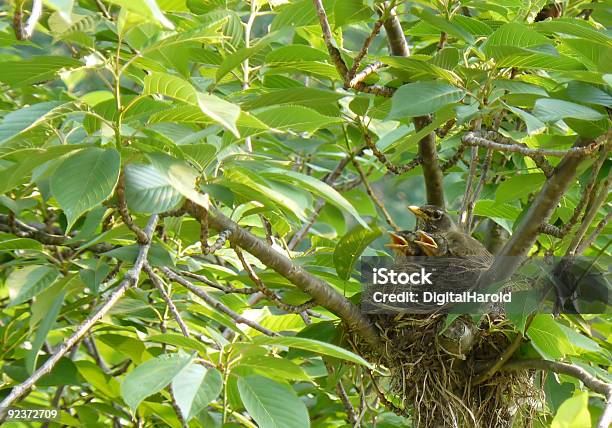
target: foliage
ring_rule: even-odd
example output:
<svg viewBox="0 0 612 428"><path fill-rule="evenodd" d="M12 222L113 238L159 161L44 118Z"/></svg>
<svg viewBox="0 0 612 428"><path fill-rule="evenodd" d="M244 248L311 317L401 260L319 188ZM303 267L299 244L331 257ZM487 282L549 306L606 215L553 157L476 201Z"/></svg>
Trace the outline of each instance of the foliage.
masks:
<svg viewBox="0 0 612 428"><path fill-rule="evenodd" d="M15 406L59 406L66 410L59 423L71 426L145 426L260 427L397 426L414 423L391 412L400 399L371 381L379 368L348 336L346 326L370 325L337 312L336 307L349 308L359 291L355 264L360 254L384 254L381 228L415 226L405 207L426 202L427 163L423 161L422 142L432 136L443 176L443 197L450 212L467 214L469 230L492 248L525 231L522 222L563 156L580 141L592 144L541 225L549 226L526 246L531 255L566 255L569 248L594 257L609 257L609 144L612 73L611 15L603 3L570 1L561 18L534 21L545 2L521 0L501 2L426 1L409 3L351 0L323 1L332 38L323 37L317 0L231 0L103 0L45 1L41 17L35 19L31 2L18 0L0 5L0 117L0 309L1 399L36 371L89 316L104 307L114 289L126 293L37 383L34 391ZM507 334L527 333L517 356L572 362L605 382L610 382L610 314L578 317L522 314ZM569 376L548 374L545 404L539 408L538 423L561 427L587 427L602 414L605 400ZM391 19L394 6L410 46L411 56L393 56L382 21ZM469 131L524 151L471 147L463 137ZM258 252L235 237L250 231L271 246ZM239 232L219 227L212 217L224 214L242 227ZM129 275L148 250L148 261L133 285ZM170 277L167 269L184 274L197 291ZM143 228L160 214L150 243ZM323 285L330 300L324 302L312 291ZM27 20L36 30L27 38Z"/></svg>

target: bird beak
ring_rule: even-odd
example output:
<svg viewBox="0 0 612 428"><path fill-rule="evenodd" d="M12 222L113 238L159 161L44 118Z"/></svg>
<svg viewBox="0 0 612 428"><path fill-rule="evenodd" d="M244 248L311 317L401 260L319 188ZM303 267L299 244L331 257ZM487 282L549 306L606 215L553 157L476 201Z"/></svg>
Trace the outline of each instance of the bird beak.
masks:
<svg viewBox="0 0 612 428"><path fill-rule="evenodd" d="M408 206L408 208L416 217L421 218L426 220L429 218L428 217L425 212L424 212L417 206Z"/></svg>
<svg viewBox="0 0 612 428"><path fill-rule="evenodd" d="M414 241L414 242L422 248L425 249L425 248L430 249L438 249L438 246L435 240L429 235L423 231L419 230L417 232L418 236L419 234L419 239Z"/></svg>
<svg viewBox="0 0 612 428"><path fill-rule="evenodd" d="M408 243L406 239L399 235L393 232L389 232L389 235L391 239L391 243L387 244L385 244L385 246L393 249L399 249L404 248L408 246Z"/></svg>

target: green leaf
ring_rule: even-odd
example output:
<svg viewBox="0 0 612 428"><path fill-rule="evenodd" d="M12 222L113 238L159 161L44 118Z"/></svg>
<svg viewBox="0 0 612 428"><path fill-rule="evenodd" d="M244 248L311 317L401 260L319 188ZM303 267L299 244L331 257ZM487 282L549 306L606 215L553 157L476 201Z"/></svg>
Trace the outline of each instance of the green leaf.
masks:
<svg viewBox="0 0 612 428"><path fill-rule="evenodd" d="M438 82L416 82L401 86L394 94L392 100L392 107L388 118L397 119L408 117L421 116L435 112L448 104L454 103L462 99L465 92L461 89L446 83ZM411 100L411 102L406 102L406 100Z"/></svg>
<svg viewBox="0 0 612 428"><path fill-rule="evenodd" d="M31 349L26 353L25 362L26 368L30 374L33 372L38 358L38 354L48 334L55 322L60 310L65 297L66 291L61 291L54 299L52 304L48 309L43 318L36 328L34 339L31 345Z"/></svg>
<svg viewBox="0 0 612 428"><path fill-rule="evenodd" d="M166 182L179 193L186 198L207 209L209 208L209 202L208 195L202 194L196 191L196 184L199 174L185 162L171 157L162 153L152 153L148 155L154 168L164 177Z"/></svg>
<svg viewBox="0 0 612 428"><path fill-rule="evenodd" d="M498 28L487 40L483 47L484 52L493 57L494 52L489 48L492 46L510 46L524 48L541 45L550 45L551 43L548 38L541 34L520 23L513 22L511 23L507 23Z"/></svg>
<svg viewBox="0 0 612 428"><path fill-rule="evenodd" d="M281 379L308 381L310 378L300 366L287 359L260 355L243 357L233 369L247 368L256 372L261 375L270 376ZM275 331L279 331L279 329L274 329ZM265 326L269 328L271 326Z"/></svg>
<svg viewBox="0 0 612 428"><path fill-rule="evenodd" d="M533 346L545 359L550 359L554 360L562 358L567 354L573 352L572 344L569 341L565 333L559 326L550 314L539 314L534 317L527 332Z"/></svg>
<svg viewBox="0 0 612 428"><path fill-rule="evenodd" d="M43 291L55 281L59 277L59 272L54 266L38 265L30 265L23 268L12 271L6 280L7 287L9 292L10 302L9 306L13 306L18 305L30 299Z"/></svg>
<svg viewBox="0 0 612 428"><path fill-rule="evenodd" d="M257 423L260 428L306 428L311 427L306 406L297 396L292 389L265 377L255 375L238 379L238 389L244 406L251 416Z"/></svg>
<svg viewBox="0 0 612 428"><path fill-rule="evenodd" d="M154 72L145 77L143 94L161 94L187 103L199 107L203 114L232 132L238 138L240 135L236 127L236 123L240 115L240 108L234 104L226 101L214 95L200 93L188 82L179 77L164 73Z"/></svg>
<svg viewBox="0 0 612 428"><path fill-rule="evenodd" d="M498 186L495 195L496 202L502 202L513 201L525 197L530 193L539 189L546 180L545 174L537 173L525 174L511 176L504 181Z"/></svg>
<svg viewBox="0 0 612 428"><path fill-rule="evenodd" d="M372 14L372 10L368 7L360 0L344 0L342 1L336 1L334 9L335 27L336 28L343 26L350 23L364 20L369 18Z"/></svg>
<svg viewBox="0 0 612 428"><path fill-rule="evenodd" d="M531 114L521 109L507 105L506 106L507 108L521 118L527 127L527 131L528 135L532 135L540 133L546 129L546 125L540 120Z"/></svg>
<svg viewBox="0 0 612 428"><path fill-rule="evenodd" d="M100 204L111 196L119 177L120 167L120 154L114 149L104 149L92 147L69 155L58 167L51 178L51 190L67 218L67 231L69 231L80 216L92 208Z"/></svg>
<svg viewBox="0 0 612 428"><path fill-rule="evenodd" d="M64 104L63 102L55 101L51 101L32 105L21 109L12 111L5 116L3 121L0 125L0 146L14 138L16 136L44 122L48 114L52 112L56 108Z"/></svg>
<svg viewBox="0 0 612 428"><path fill-rule="evenodd" d="M612 95L592 85L581 82L573 81L568 84L567 91L568 96L573 100L578 102L601 105L607 107L612 107Z"/></svg>
<svg viewBox="0 0 612 428"><path fill-rule="evenodd" d="M378 227L374 227L367 229L358 224L340 239L334 250L333 259L336 270L341 278L346 280L350 278L352 273L354 264L368 245L381 235L381 231Z"/></svg>
<svg viewBox="0 0 612 428"><path fill-rule="evenodd" d="M174 266L174 261L169 252L162 246L158 244L153 244L148 252L147 259L152 266ZM119 247L101 254L129 263L134 263L140 250L139 245L136 244Z"/></svg>
<svg viewBox="0 0 612 428"><path fill-rule="evenodd" d="M26 60L16 61L3 61L3 65L0 69L0 81L14 87L23 87L53 79L61 70L82 67L84 63L66 56L36 56Z"/></svg>
<svg viewBox="0 0 612 428"><path fill-rule="evenodd" d="M182 199L182 195L170 184L169 179L156 168L151 165L130 164L125 167L126 198L128 206L131 210L138 212L153 213L158 213L170 210L180 203Z"/></svg>
<svg viewBox="0 0 612 428"><path fill-rule="evenodd" d="M559 408L554 418L551 423L551 428L591 428L591 418L588 407L589 395L587 392L582 391L577 393L577 395L564 401Z"/></svg>
<svg viewBox="0 0 612 428"><path fill-rule="evenodd" d="M259 173L264 177L277 179L295 184L323 198L336 207L349 213L362 225L367 228L367 224L361 217L353 206L339 193L329 185L308 175L299 173L294 171L277 168L269 168Z"/></svg>
<svg viewBox="0 0 612 428"><path fill-rule="evenodd" d="M27 238L17 238L13 239L7 239L0 242L0 252L5 252L17 250L29 250L42 251L43 247L41 243L35 240Z"/></svg>
<svg viewBox="0 0 612 428"><path fill-rule="evenodd" d="M544 99L538 99L535 104L533 111L533 114L544 122L554 122L566 118L571 118L591 121L595 121L602 118L603 114L591 108L578 104L562 100L546 98Z"/></svg>
<svg viewBox="0 0 612 428"><path fill-rule="evenodd" d="M438 29L442 32L445 32L450 35L458 38L464 41L469 44L474 44L474 37L469 32L465 30L460 26L453 23L438 15L435 15L425 10L423 10L417 13L422 20L430 24Z"/></svg>
<svg viewBox="0 0 612 428"><path fill-rule="evenodd" d="M164 388L184 369L192 363L194 356L177 354L164 354L159 357L151 359L143 363L127 374L121 385L121 394L124 400L130 407L134 411L144 399L160 391Z"/></svg>
<svg viewBox="0 0 612 428"><path fill-rule="evenodd" d="M261 345L273 345L301 349L324 355L326 355L365 366L369 368L374 368L371 364L361 357L345 349L332 344L311 339L298 337L278 336L274 337L262 336L257 336L254 340L255 343Z"/></svg>
<svg viewBox="0 0 612 428"><path fill-rule="evenodd" d="M270 127L279 130L291 130L295 132L307 132L312 133L318 129L333 124L340 123L341 119L322 115L311 108L295 105L287 105L283 106L276 106L258 110L254 113L256 117Z"/></svg>
<svg viewBox="0 0 612 428"><path fill-rule="evenodd" d="M217 369L209 369L197 364L191 364L177 374L172 381L172 392L184 418L188 421L199 414L210 402L216 399L222 390L223 386L223 380L221 375Z"/></svg>
<svg viewBox="0 0 612 428"><path fill-rule="evenodd" d="M172 30L175 28L174 24L165 16L155 0L110 0L108 2L121 6L130 12L143 17L153 22L156 22L160 24L164 27Z"/></svg>

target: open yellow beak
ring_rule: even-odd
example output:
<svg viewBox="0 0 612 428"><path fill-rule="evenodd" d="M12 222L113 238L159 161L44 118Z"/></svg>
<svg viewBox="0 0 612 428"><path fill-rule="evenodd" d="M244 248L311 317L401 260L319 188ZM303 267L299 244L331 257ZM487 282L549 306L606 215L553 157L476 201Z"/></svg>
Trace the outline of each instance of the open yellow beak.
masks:
<svg viewBox="0 0 612 428"><path fill-rule="evenodd" d="M417 206L408 206L408 209L416 216L423 219L428 219L428 216Z"/></svg>
<svg viewBox="0 0 612 428"><path fill-rule="evenodd" d="M399 249L404 248L408 246L408 243L406 239L399 235L393 232L389 232L389 235L391 239L391 243L387 244L385 244L385 246L393 249Z"/></svg>
<svg viewBox="0 0 612 428"><path fill-rule="evenodd" d="M414 241L415 243L423 248L424 247L432 249L436 249L439 247L438 246L435 240L429 235L423 231L419 230L417 232L418 236L419 234L419 239Z"/></svg>

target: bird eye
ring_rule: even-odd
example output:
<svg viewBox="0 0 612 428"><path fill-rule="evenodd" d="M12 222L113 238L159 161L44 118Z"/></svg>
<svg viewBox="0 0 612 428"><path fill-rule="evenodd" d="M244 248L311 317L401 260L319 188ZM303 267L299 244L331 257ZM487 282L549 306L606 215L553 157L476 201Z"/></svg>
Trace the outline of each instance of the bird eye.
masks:
<svg viewBox="0 0 612 428"><path fill-rule="evenodd" d="M436 220L438 220L442 218L442 213L440 211L436 210L437 211L433 211L433 218Z"/></svg>

